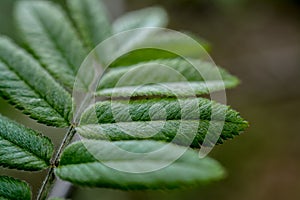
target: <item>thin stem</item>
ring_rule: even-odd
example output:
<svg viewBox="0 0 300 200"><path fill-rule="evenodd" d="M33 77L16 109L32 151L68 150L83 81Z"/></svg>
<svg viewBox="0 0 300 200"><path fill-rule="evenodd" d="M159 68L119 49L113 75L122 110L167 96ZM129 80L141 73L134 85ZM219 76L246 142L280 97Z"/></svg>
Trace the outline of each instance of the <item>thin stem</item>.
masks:
<svg viewBox="0 0 300 200"><path fill-rule="evenodd" d="M52 159L51 164L52 162L51 167L48 172L45 179L44 180L41 188L38 194L37 199L38 200L44 200L46 199L53 184L55 180L54 168L59 165L59 160L63 151L65 148L71 141L76 132L76 131L73 125L71 126L70 126L56 154Z"/></svg>
<svg viewBox="0 0 300 200"><path fill-rule="evenodd" d="M59 148L55 157L53 158L52 163L54 163L55 166L58 166L59 162L59 160L63 151L66 147L72 140L76 132L75 127L72 125L71 125L68 130L67 133L64 138Z"/></svg>

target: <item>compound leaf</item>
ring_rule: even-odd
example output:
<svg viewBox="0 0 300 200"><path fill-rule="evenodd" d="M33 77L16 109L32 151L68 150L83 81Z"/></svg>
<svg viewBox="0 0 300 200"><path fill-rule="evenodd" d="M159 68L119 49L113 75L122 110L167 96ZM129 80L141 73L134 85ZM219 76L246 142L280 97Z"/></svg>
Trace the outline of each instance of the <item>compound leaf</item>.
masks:
<svg viewBox="0 0 300 200"><path fill-rule="evenodd" d="M15 200L19 199L26 200L31 200L31 192L30 188L27 183L24 182L10 177L4 176L0 176L0 199L7 200Z"/></svg>
<svg viewBox="0 0 300 200"><path fill-rule="evenodd" d="M189 145L193 147L199 147L199 144L202 144L207 134L208 142L213 145L215 143L221 144L226 140L238 135L248 127L248 123L235 111L224 105L202 98L191 98L178 100L174 99L131 100L130 102L124 101L105 101L96 103L95 105L86 110L81 119L81 126L77 127L77 132L85 138L117 141L118 140L158 140L177 143L183 145ZM214 140L221 131L220 139Z"/></svg>
<svg viewBox="0 0 300 200"><path fill-rule="evenodd" d="M63 10L59 6L47 1L37 1L33 0L29 1L19 1L16 8L16 17L19 28L27 44L33 52L38 58L46 69L61 83L68 88L72 89L77 72L87 53L75 31Z"/></svg>
<svg viewBox="0 0 300 200"><path fill-rule="evenodd" d="M76 24L78 29L81 36L84 40L86 45L91 51L95 47L101 42L107 38L112 34L111 27L108 17L107 10L105 6L101 1L97 0L68 0L68 5L70 12L71 10L71 15Z"/></svg>
<svg viewBox="0 0 300 200"><path fill-rule="evenodd" d="M0 165L5 167L17 169L21 170L34 171L41 170L46 168L50 165L50 161L53 151L53 145L49 139L34 131L21 125L11 121L4 117L0 115Z"/></svg>
<svg viewBox="0 0 300 200"><path fill-rule="evenodd" d="M17 46L7 38L1 37L0 40L0 94L3 98L8 99L10 103L16 105L17 108L23 110L23 112L39 122L47 125L59 127L67 127L70 122L72 106L72 99L68 92L61 87L31 56Z"/></svg>
<svg viewBox="0 0 300 200"><path fill-rule="evenodd" d="M201 184L220 179L224 176L224 170L217 162L209 158L199 159L198 154L192 150L172 144L168 144L160 142L150 141L127 141L111 142L101 141L85 140L71 145L64 151L59 166L55 171L58 176L62 179L80 185L95 187L104 187L128 190L129 189L166 189L181 188Z"/></svg>

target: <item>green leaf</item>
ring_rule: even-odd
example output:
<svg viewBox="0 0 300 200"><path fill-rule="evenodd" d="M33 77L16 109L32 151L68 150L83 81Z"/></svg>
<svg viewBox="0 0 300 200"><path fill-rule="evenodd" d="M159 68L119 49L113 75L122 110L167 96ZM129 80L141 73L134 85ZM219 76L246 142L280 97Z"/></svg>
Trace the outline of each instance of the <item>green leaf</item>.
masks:
<svg viewBox="0 0 300 200"><path fill-rule="evenodd" d="M30 188L27 183L24 182L10 177L4 176L0 176L0 199L7 200L31 200L31 192Z"/></svg>
<svg viewBox="0 0 300 200"><path fill-rule="evenodd" d="M168 16L166 12L163 8L159 7L150 7L143 9L139 10L130 12L117 19L113 24L113 32L115 33L119 33L125 31L134 29L138 28L153 27L164 27L167 25L168 21Z"/></svg>
<svg viewBox="0 0 300 200"><path fill-rule="evenodd" d="M141 48L143 49L139 49L131 51L130 52L119 57L109 65L110 68L121 67L135 65L139 63L155 60L162 59L166 59L177 58L178 56L177 54L171 53L171 52L155 48Z"/></svg>
<svg viewBox="0 0 300 200"><path fill-rule="evenodd" d="M150 45L154 46L158 48L171 50L181 56L188 57L200 58L201 54L206 53L210 48L210 46L208 42L201 38L197 37L197 36L190 33L180 33L173 31L157 31L150 35L141 43L146 46ZM193 40L203 47L203 52L199 52L200 47L195 45L191 40Z"/></svg>
<svg viewBox="0 0 300 200"><path fill-rule="evenodd" d="M77 72L87 53L75 31L63 10L53 3L46 1L35 1L33 0L29 1L23 0L25 1L19 1L16 8L16 17L19 28L25 40L31 49L51 75L58 79L62 84L71 89L73 86Z"/></svg>
<svg viewBox="0 0 300 200"><path fill-rule="evenodd" d="M113 30L113 33L118 35L114 36L111 41L113 47L112 50L107 51L108 55L112 55L117 52L121 49L123 50L130 49L134 47L141 42L145 41L150 35L157 31L157 29L153 29L153 27L165 27L168 22L168 16L166 12L163 8L159 7L151 7L139 10L130 12L119 18L114 22L112 26ZM122 32L122 34L117 34Z"/></svg>
<svg viewBox="0 0 300 200"><path fill-rule="evenodd" d="M55 169L56 174L62 179L73 183L79 185L97 187L104 187L128 190L129 189L169 189L186 187L201 184L220 179L224 176L224 170L217 162L209 158L199 159L198 154L192 150L172 144L168 144L167 148L165 143L150 141L130 141L116 142L94 141L87 141L77 142L67 147L62 156L59 167Z"/></svg>
<svg viewBox="0 0 300 200"><path fill-rule="evenodd" d="M31 118L38 120L38 122L57 127L67 127L69 124L71 116L72 104L72 100L70 95L45 71L31 56L21 49L8 39L0 36L0 94L3 98L8 99L10 103L16 105L16 107L22 110L26 114L30 115Z"/></svg>
<svg viewBox="0 0 300 200"><path fill-rule="evenodd" d="M210 45L206 41L195 36L191 34L184 35L181 33L170 31L169 32L165 31L156 30L141 41L136 43L134 47L136 46L137 50L134 50L120 57L111 64L110 67L115 67L133 65L142 62L160 59L184 57L196 58L207 57L208 55L207 51L211 50L210 49ZM139 48L142 47L142 49Z"/></svg>
<svg viewBox="0 0 300 200"><path fill-rule="evenodd" d="M220 68L216 68L213 64L192 59L193 63L187 61L179 58L173 59L163 59L140 63L136 65L124 67L113 68L104 75L100 81L96 96L103 97L133 97L144 96L148 97L153 96L192 96L206 94L226 88L230 88L235 86L240 82L237 78L231 75L225 70Z"/></svg>
<svg viewBox="0 0 300 200"><path fill-rule="evenodd" d="M132 122L122 122L111 124L97 124L87 125L81 126L77 128L78 133L85 138L91 139L108 140L112 141L129 140L143 140L148 139L160 141L171 142L171 141L178 144L185 144L186 135L184 133L188 134L193 131L197 130L197 134L192 143L191 147L199 148L199 144L202 144L206 135L207 135L210 126L214 127L221 125L217 122L211 122L211 123L207 120L198 121L194 120L183 121L177 120L170 120L168 121ZM247 127L247 123L239 124L229 122L225 122L222 132L219 139L218 138L217 144L223 144L225 140L231 139L235 136L240 134ZM174 138L178 133L176 140ZM210 130L211 132L216 130Z"/></svg>
<svg viewBox="0 0 300 200"><path fill-rule="evenodd" d="M222 131L217 143L220 144L226 140L238 135L248 127L248 123L235 111L224 105L213 102L207 99L201 98L194 98L177 100L172 99L131 100L129 103L125 101L109 101L99 102L85 111L81 119L80 126L76 128L79 134L85 138L117 141L118 140L158 140L177 143L183 145L190 145L193 147L199 147L199 144L202 144L206 135L209 134L208 137L210 144L214 144L216 135Z"/></svg>
<svg viewBox="0 0 300 200"><path fill-rule="evenodd" d="M107 38L112 34L111 27L108 17L107 10L105 6L101 1L97 0L68 0L68 6L71 12L71 15L76 23L77 27L82 38L84 39L85 43L91 51L95 47L101 42Z"/></svg>
<svg viewBox="0 0 300 200"><path fill-rule="evenodd" d="M5 167L17 169L21 170L34 171L41 170L47 168L50 164L50 160L52 156L53 152L53 145L49 139L34 131L21 125L9 120L6 118L0 115L0 165Z"/></svg>

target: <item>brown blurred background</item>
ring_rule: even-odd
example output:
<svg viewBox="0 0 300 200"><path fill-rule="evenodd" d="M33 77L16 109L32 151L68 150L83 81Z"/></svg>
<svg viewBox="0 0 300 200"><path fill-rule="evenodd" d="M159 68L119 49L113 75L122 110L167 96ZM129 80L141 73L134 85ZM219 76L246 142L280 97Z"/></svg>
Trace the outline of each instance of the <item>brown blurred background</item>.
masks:
<svg viewBox="0 0 300 200"><path fill-rule="evenodd" d="M211 54L215 62L237 76L242 80L242 84L237 88L227 92L228 104L239 111L250 122L251 126L244 134L214 149L211 156L218 160L227 168L228 176L225 180L202 187L186 190L167 191L125 192L116 190L76 188L71 199L77 200L88 199L88 200L99 199L104 200L121 199L168 199L177 200L182 199L221 200L300 200L300 116L298 112L300 107L300 0L294 0L142 0L107 0L108 6L113 13L112 19L126 11L159 4L165 7L170 15L170 28L177 30L186 30L195 33L209 41L212 46ZM64 131L39 125L32 120L25 117L4 101L0 99L0 113L41 131L57 143L62 139ZM0 0L0 34L8 35L19 41L12 17L13 0ZM27 180L33 187L35 194L46 172L34 173L20 172L0 168L0 174L7 174Z"/></svg>

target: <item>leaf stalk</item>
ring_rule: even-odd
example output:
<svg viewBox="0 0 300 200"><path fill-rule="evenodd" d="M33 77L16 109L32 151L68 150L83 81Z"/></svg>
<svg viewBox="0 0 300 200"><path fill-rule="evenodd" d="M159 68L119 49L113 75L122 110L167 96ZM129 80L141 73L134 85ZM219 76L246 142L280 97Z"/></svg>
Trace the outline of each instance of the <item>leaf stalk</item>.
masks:
<svg viewBox="0 0 300 200"><path fill-rule="evenodd" d="M50 191L53 186L54 182L56 178L54 172L55 167L57 167L59 163L60 158L63 151L66 147L72 140L76 132L75 127L74 125L71 125L68 130L57 152L53 157L51 162L51 166L47 174L39 191L37 198L37 200L45 200L47 197Z"/></svg>

